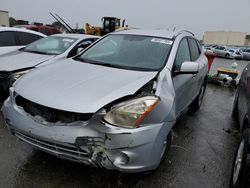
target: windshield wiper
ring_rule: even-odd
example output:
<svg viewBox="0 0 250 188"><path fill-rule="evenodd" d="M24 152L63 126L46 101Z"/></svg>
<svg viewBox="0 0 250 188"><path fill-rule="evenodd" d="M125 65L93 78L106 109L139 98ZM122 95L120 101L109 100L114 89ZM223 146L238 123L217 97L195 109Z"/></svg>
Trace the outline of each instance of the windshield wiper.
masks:
<svg viewBox="0 0 250 188"><path fill-rule="evenodd" d="M90 63L93 64L103 66L109 67L118 68L124 69L126 67L119 65L118 65L107 63L96 62L94 63Z"/></svg>
<svg viewBox="0 0 250 188"><path fill-rule="evenodd" d="M119 65L115 64L107 63L102 62L94 61L88 59L77 57L72 58L77 61L79 61L90 64L103 66L116 68L128 70L143 71L158 71L154 69L148 69L137 67L127 66L123 65Z"/></svg>
<svg viewBox="0 0 250 188"><path fill-rule="evenodd" d="M96 65L105 66L109 67L120 68L124 69L126 67L122 66L113 64L100 62L88 60L88 59L76 57L76 58L73 59L86 63Z"/></svg>
<svg viewBox="0 0 250 188"><path fill-rule="evenodd" d="M54 55L49 53L43 52L32 50L28 50L24 49L21 51L27 52L40 54L49 55Z"/></svg>

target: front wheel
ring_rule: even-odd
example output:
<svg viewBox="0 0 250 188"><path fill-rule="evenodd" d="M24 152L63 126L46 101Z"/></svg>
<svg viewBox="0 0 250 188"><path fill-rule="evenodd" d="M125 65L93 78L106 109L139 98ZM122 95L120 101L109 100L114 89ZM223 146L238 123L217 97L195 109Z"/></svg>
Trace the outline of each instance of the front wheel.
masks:
<svg viewBox="0 0 250 188"><path fill-rule="evenodd" d="M192 112L195 112L199 110L203 100L206 88L206 78L203 82L198 95L191 104L190 107L190 109L188 109Z"/></svg>
<svg viewBox="0 0 250 188"><path fill-rule="evenodd" d="M248 180L248 175L250 171L250 164L248 160L247 161L247 156L249 153L249 146L250 148L249 141L249 129L246 129L243 133L242 138L239 145L235 155L234 164L232 170L230 185L231 188L243 188L247 186Z"/></svg>
<svg viewBox="0 0 250 188"><path fill-rule="evenodd" d="M168 152L169 151L172 139L172 132L170 131L163 143L160 156L160 164L163 163L163 162L165 159Z"/></svg>

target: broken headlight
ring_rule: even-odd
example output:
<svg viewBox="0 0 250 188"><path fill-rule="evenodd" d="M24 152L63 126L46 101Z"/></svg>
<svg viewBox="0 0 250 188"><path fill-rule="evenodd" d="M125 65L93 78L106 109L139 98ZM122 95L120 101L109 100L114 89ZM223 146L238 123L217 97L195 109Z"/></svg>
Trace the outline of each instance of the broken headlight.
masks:
<svg viewBox="0 0 250 188"><path fill-rule="evenodd" d="M104 120L109 123L116 126L127 128L137 128L145 117L147 117L149 113L153 110L160 100L160 98L156 96L144 96L146 97L142 97L130 100L119 104L115 106L104 116Z"/></svg>

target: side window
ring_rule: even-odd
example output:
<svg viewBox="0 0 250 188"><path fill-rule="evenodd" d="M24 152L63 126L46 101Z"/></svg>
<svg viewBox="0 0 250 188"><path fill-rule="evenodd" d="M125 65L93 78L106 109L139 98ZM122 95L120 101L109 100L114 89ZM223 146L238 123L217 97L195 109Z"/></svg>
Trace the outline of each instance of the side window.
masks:
<svg viewBox="0 0 250 188"><path fill-rule="evenodd" d="M68 57L72 57L76 55L82 51L86 48L93 43L93 39L88 39L86 40L86 39L80 42L69 52Z"/></svg>
<svg viewBox="0 0 250 188"><path fill-rule="evenodd" d="M77 46L78 49L80 47L85 49L87 47L94 42L93 41L92 39L88 40L85 40L80 42Z"/></svg>
<svg viewBox="0 0 250 188"><path fill-rule="evenodd" d="M41 37L41 36L29 33L21 32L16 32L18 38L20 43L20 45L26 45L31 43L43 37Z"/></svg>
<svg viewBox="0 0 250 188"><path fill-rule="evenodd" d="M199 58L200 54L197 44L195 40L196 39L190 38L188 38L189 45L190 47L191 57L192 61L195 61Z"/></svg>
<svg viewBox="0 0 250 188"><path fill-rule="evenodd" d="M202 47L199 41L197 39L196 42L198 46L199 51L199 55L200 55L202 51Z"/></svg>
<svg viewBox="0 0 250 188"><path fill-rule="evenodd" d="M188 39L183 39L180 43L176 56L174 66L174 70L180 70L181 64L186 61L191 61L191 59L189 47L187 40Z"/></svg>
<svg viewBox="0 0 250 188"><path fill-rule="evenodd" d="M5 32L0 32L0 45L1 47L6 46L14 46L18 45L16 43L14 32L7 31Z"/></svg>

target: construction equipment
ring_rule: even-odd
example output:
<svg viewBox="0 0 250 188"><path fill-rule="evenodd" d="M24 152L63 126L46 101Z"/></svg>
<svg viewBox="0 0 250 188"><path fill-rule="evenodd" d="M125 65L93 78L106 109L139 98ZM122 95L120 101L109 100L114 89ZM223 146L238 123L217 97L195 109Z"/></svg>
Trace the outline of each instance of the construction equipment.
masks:
<svg viewBox="0 0 250 188"><path fill-rule="evenodd" d="M106 34L114 31L118 29L127 28L127 25L126 27L124 26L125 22L125 20L123 20L121 24L121 18L111 17L103 17L101 20L103 24L102 27L94 26L89 25L91 24L86 23L85 28L85 32L86 34L102 36Z"/></svg>

